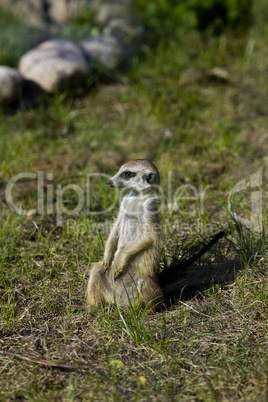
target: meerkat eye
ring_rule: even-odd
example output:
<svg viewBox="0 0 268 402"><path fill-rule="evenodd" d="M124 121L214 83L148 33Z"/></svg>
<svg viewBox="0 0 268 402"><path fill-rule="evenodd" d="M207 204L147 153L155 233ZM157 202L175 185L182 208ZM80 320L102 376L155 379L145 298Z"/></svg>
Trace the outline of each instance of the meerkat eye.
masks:
<svg viewBox="0 0 268 402"><path fill-rule="evenodd" d="M123 171L122 176L127 179L128 179L135 176L136 174L136 173L128 171L124 172Z"/></svg>
<svg viewBox="0 0 268 402"><path fill-rule="evenodd" d="M147 173L143 175L143 180L150 184L152 184L150 183L154 180L152 180L154 176L153 173Z"/></svg>

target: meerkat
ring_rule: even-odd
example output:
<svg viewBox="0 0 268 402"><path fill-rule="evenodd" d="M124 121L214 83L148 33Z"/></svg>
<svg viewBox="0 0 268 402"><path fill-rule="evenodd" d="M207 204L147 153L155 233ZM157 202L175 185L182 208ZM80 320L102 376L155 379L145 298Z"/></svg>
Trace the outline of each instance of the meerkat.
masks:
<svg viewBox="0 0 268 402"><path fill-rule="evenodd" d="M163 307L164 297L158 282L160 258L160 224L158 191L160 182L159 172L154 164L144 159L136 159L124 164L114 176L107 181L107 186L131 191L122 200L117 218L112 228L105 246L103 260L92 264L90 268L89 279L86 294L87 304L99 307L105 304L117 302L120 306L138 305L142 307L155 308Z"/></svg>

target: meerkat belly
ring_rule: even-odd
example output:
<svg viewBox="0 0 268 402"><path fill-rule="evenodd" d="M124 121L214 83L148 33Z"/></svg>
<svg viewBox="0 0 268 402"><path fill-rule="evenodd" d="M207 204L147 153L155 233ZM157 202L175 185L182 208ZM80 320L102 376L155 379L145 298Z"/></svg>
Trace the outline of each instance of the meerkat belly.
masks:
<svg viewBox="0 0 268 402"><path fill-rule="evenodd" d="M113 277L116 268L116 264L121 262L117 259L120 258L120 252L125 251L126 253L129 246L133 245L134 242L141 237L142 233L142 227L138 220L136 216L130 215L125 214L119 229L119 236L117 249L115 253L113 262L111 268L111 276ZM137 276L139 269L140 252L138 255L133 255L127 266L124 270L123 274L124 280L124 286L133 285L133 278Z"/></svg>
<svg viewBox="0 0 268 402"><path fill-rule="evenodd" d="M125 218L120 226L119 231L119 239L118 244L117 253L124 248L129 246L131 244L142 235L142 228L140 224L139 223L137 218L132 216L126 217L125 215Z"/></svg>

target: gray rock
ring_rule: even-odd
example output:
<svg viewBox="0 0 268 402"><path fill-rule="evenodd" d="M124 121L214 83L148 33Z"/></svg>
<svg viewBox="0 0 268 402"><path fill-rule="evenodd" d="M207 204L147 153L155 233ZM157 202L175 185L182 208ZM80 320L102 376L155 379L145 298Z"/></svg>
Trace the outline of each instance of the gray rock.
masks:
<svg viewBox="0 0 268 402"><path fill-rule="evenodd" d="M105 24L111 19L114 18L125 18L131 15L133 10L133 1L131 0L115 0L113 1L100 1L98 5L98 7L96 7L96 20L98 23Z"/></svg>
<svg viewBox="0 0 268 402"><path fill-rule="evenodd" d="M66 0L56 0L58 1L52 0L46 0L46 4L44 8L47 10L49 20L56 23L64 23L68 22L69 18L68 1Z"/></svg>
<svg viewBox="0 0 268 402"><path fill-rule="evenodd" d="M71 89L83 83L89 72L89 66L85 56L80 47L69 41L60 39L53 39L45 42L25 54L21 59L19 63L19 70L23 76L27 79L35 82L44 90L49 93L53 93L62 88Z"/></svg>
<svg viewBox="0 0 268 402"><path fill-rule="evenodd" d="M10 10L22 21L29 26L38 28L42 29L46 29L50 24L56 23L64 23L68 22L69 17L68 12L68 0L4 0L0 0L0 6Z"/></svg>
<svg viewBox="0 0 268 402"><path fill-rule="evenodd" d="M106 23L110 18L119 17L125 17L131 15L132 11L132 0L61 0L0 0L0 6L10 10L27 25L45 29L51 24L63 24L68 22L72 18L81 13L88 8L93 9L96 14L96 21L102 24Z"/></svg>
<svg viewBox="0 0 268 402"><path fill-rule="evenodd" d="M97 13L98 11L99 5L100 5L102 1L100 0L78 0L80 1L74 0L62 0L65 1L68 15L68 18L71 19L76 16L81 14L88 9L90 9ZM55 0L48 0L51 2L55 2Z"/></svg>
<svg viewBox="0 0 268 402"><path fill-rule="evenodd" d="M207 77L212 80L224 83L227 83L229 80L230 82L230 76L228 72L224 69L219 67L215 67L206 71Z"/></svg>
<svg viewBox="0 0 268 402"><path fill-rule="evenodd" d="M0 6L10 10L22 21L24 21L27 26L35 27L44 28L47 21L47 17L44 5L44 0L24 0L20 1L12 0L0 0Z"/></svg>
<svg viewBox="0 0 268 402"><path fill-rule="evenodd" d="M145 37L146 33L142 23L136 19L128 18L114 18L109 21L107 25L104 29L103 34L109 36L115 36L121 40L125 45L129 45L138 46L145 41Z"/></svg>
<svg viewBox="0 0 268 402"><path fill-rule="evenodd" d="M16 70L9 67L4 66L0 66L0 103L4 105L8 105L16 101L21 96L23 87L24 80L20 73Z"/></svg>
<svg viewBox="0 0 268 402"><path fill-rule="evenodd" d="M114 70L118 67L122 60L124 55L124 49L121 44L121 42L115 37L101 34L94 37L82 40L80 43L81 48L82 48L86 55L93 64L99 65L106 70Z"/></svg>

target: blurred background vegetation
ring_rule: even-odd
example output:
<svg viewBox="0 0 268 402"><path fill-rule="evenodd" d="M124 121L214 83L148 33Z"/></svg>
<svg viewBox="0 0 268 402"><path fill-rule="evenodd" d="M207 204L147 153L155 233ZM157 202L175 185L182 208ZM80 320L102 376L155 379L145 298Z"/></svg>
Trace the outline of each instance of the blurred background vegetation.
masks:
<svg viewBox="0 0 268 402"><path fill-rule="evenodd" d="M143 154L149 158L155 158L164 172L173 168L182 182L185 175L193 182L206 181L211 177L224 189L228 188L231 175L225 175L238 163L244 167L253 162L256 145L253 140L250 147L246 147L249 137L258 136L258 125L265 126L261 119L268 112L267 105L263 100L267 86L267 76L265 67L268 12L265 0L254 2L250 0L190 0L186 1L164 0L145 1L134 0L134 16L139 17L148 29L147 41L133 61L128 73L113 72L109 78L118 85L101 88L97 83L98 93L94 90L80 98L64 92L55 95L40 109L26 111L22 103L22 114L2 117L2 164L6 175L29 165L32 158L38 159L41 168L40 153L53 155L54 150L64 148L69 167L76 176L76 170L70 162L76 158L84 161L81 166L85 169L113 169L128 157L130 148L133 157ZM48 37L53 37L53 33L27 27L9 12L0 9L0 64L16 67L20 56L27 50ZM58 28L57 35L76 41L101 31L102 27L96 24L92 10L81 10L69 23ZM28 147L35 149L31 157L26 160L22 150ZM106 161L106 167L99 162L103 157ZM16 162L9 156L16 154ZM180 174L176 169L180 160ZM242 150L246 157L241 160ZM209 171L218 168L218 173ZM10 138L15 139L11 147ZM155 153L151 152L153 142ZM253 126L253 134L248 134Z"/></svg>
<svg viewBox="0 0 268 402"><path fill-rule="evenodd" d="M150 1L134 0L134 15L138 16L143 20L147 27L151 29L151 37L154 43L165 40L167 41L174 37L184 29L196 29L208 35L219 35L228 30L231 30L237 34L244 35L250 27L256 26L260 29L266 29L268 16L268 11L266 0L260 0L256 2L249 0L189 0L185 1L181 0L160 0ZM0 8L0 30L1 34L0 39L0 64L6 64L15 67L20 56L27 50L47 37L53 35L28 27L20 21L9 11L4 10ZM99 28L94 22L94 10L88 9L83 9L67 24L58 31L58 35L72 40L77 41L90 34L98 32Z"/></svg>
<svg viewBox="0 0 268 402"><path fill-rule="evenodd" d="M250 0L189 0L185 1L181 0L159 0L143 2L142 0L136 0L135 2L138 12L147 23L149 27L153 28L155 34L162 35L172 35L176 34L178 28L184 27L189 29L194 28L207 33L212 34L219 35L225 31L231 29L238 33L242 33L248 30L252 25L256 25L262 29L266 28L268 15L268 10L266 0L261 0L257 2Z"/></svg>

